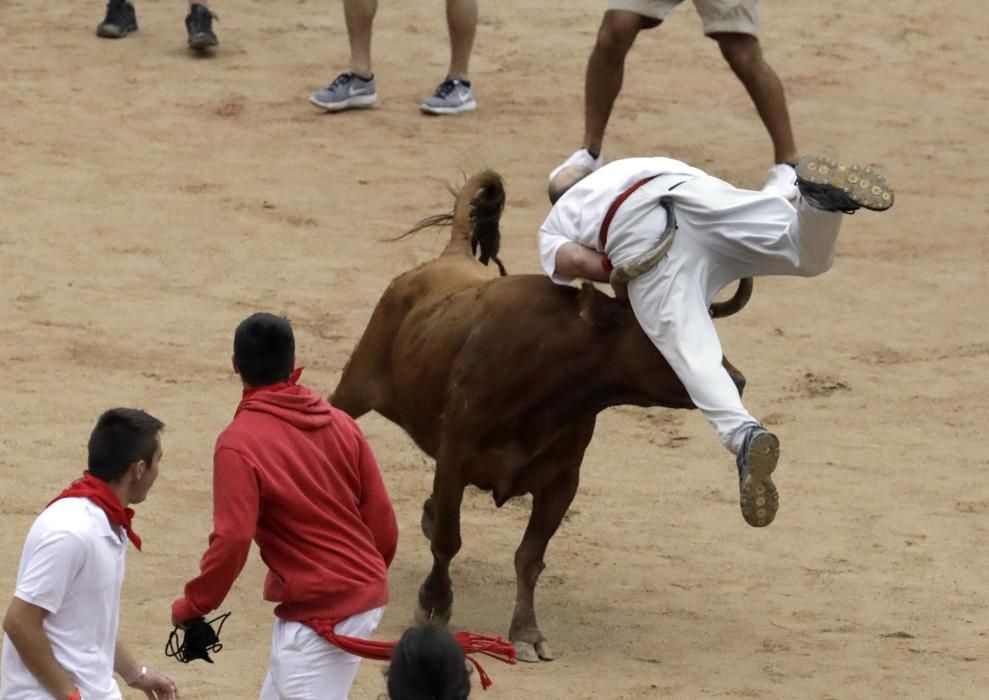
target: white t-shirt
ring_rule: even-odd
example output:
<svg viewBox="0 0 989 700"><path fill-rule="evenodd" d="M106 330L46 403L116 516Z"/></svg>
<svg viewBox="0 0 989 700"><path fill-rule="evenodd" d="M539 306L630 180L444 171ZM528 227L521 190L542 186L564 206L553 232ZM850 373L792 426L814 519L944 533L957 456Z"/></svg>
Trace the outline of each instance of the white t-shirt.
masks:
<svg viewBox="0 0 989 700"><path fill-rule="evenodd" d="M120 593L124 577L127 539L123 528L111 526L103 510L87 498L66 498L56 502L41 513L32 525L24 544L16 584L15 597L49 611L44 627L56 659L73 678L84 700L120 700L121 694L113 675L115 649L119 618ZM9 638L4 634L2 657L0 661L0 700L51 700L52 696L27 668Z"/></svg>
<svg viewBox="0 0 989 700"><path fill-rule="evenodd" d="M705 172L673 159L657 157L653 158L632 158L613 161L578 182L563 194L553 207L541 227L539 233L540 256L543 268L553 281L562 284L570 283L572 279L557 274L555 265L556 253L564 243L575 242L602 253L598 238L601 225L608 210L616 198L637 182L648 177L666 174L688 175L694 177L704 176Z"/></svg>

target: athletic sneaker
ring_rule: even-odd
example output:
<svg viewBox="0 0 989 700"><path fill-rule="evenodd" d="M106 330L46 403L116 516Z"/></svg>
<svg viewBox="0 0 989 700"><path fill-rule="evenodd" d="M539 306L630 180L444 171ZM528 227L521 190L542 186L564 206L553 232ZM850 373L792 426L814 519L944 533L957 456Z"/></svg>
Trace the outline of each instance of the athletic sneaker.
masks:
<svg viewBox="0 0 989 700"><path fill-rule="evenodd" d="M185 18L185 22L188 34L188 45L190 49L201 51L218 45L218 40L212 29L212 20L216 17L206 6L197 3L191 5L189 13Z"/></svg>
<svg viewBox="0 0 989 700"><path fill-rule="evenodd" d="M745 437L736 459L739 477L740 499L740 506L742 514L747 523L754 527L763 527L770 524L775 517L779 506L779 498L777 490L772 480L772 474L777 465L780 452L780 443L778 438L759 425L752 425Z"/></svg>
<svg viewBox="0 0 989 700"><path fill-rule="evenodd" d="M310 96L310 102L329 111L339 111L349 109L371 107L376 101L376 87L373 74L370 79L365 79L350 71L339 74L327 88L313 92Z"/></svg>
<svg viewBox="0 0 989 700"><path fill-rule="evenodd" d="M105 38L121 38L130 33L138 30L134 6L125 0L110 0L107 4L106 15L104 19L98 26L96 32L98 36Z"/></svg>
<svg viewBox="0 0 989 700"><path fill-rule="evenodd" d="M439 115L460 113L475 110L477 106L473 89L470 82L448 77L436 88L435 93L421 103L420 108L424 113Z"/></svg>
<svg viewBox="0 0 989 700"><path fill-rule="evenodd" d="M894 192L883 176L868 166L845 165L827 157L818 155L808 155L801 158L796 166L797 184L802 197L812 206L819 209L850 214L861 208L877 211L885 211L894 204Z"/></svg>
<svg viewBox="0 0 989 700"><path fill-rule="evenodd" d="M763 187L761 191L765 193L777 195L791 202L795 201L799 195L799 191L796 184L796 173L793 166L787 163L779 163L769 169L769 179Z"/></svg>
<svg viewBox="0 0 989 700"><path fill-rule="evenodd" d="M555 176L564 168L572 166L580 166L588 168L593 171L599 169L604 164L603 153L594 158L586 148L582 147L571 154L566 160L551 171L547 180L552 181Z"/></svg>

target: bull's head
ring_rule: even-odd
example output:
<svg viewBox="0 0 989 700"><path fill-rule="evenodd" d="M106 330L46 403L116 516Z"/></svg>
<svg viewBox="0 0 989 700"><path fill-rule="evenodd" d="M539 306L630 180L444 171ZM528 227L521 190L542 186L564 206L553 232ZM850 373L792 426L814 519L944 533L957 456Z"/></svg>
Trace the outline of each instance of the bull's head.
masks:
<svg viewBox="0 0 989 700"><path fill-rule="evenodd" d="M615 397L609 397L609 406L623 403L664 406L672 408L694 408L687 391L667 361L641 329L629 305L625 302L614 299L602 293L589 284L584 284L580 293L580 316L601 336L600 341L609 351L605 380L618 387ZM723 364L741 394L747 381L741 372L724 357Z"/></svg>

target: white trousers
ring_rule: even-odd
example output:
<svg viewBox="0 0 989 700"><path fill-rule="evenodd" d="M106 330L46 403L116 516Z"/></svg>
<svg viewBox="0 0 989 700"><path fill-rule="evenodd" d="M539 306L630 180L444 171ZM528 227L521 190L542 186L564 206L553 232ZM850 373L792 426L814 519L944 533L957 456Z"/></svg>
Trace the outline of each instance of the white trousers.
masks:
<svg viewBox="0 0 989 700"><path fill-rule="evenodd" d="M260 700L346 700L361 662L361 658L340 650L309 627L300 623L277 619L272 634L269 670L260 694ZM349 617L337 624L334 629L338 634L368 639L377 627L383 615L384 606Z"/></svg>
<svg viewBox="0 0 989 700"><path fill-rule="evenodd" d="M669 255L655 267L628 283L628 298L639 324L675 371L697 407L714 428L722 445L737 455L748 426L758 422L745 410L736 386L722 364L723 351L708 309L719 289L743 277L774 275L816 276L828 270L833 263L842 214L817 210L801 201L796 209L781 197L740 189L711 176L695 178L662 176L640 188L622 204L610 226L606 251L615 266L652 247L667 224L665 211L656 203L662 195L671 198L678 227Z"/></svg>

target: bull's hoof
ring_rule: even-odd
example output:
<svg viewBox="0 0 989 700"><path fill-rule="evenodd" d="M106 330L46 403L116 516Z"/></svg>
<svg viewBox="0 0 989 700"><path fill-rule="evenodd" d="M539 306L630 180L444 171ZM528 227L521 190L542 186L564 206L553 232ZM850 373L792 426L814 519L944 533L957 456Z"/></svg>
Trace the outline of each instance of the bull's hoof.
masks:
<svg viewBox="0 0 989 700"><path fill-rule="evenodd" d="M417 605L414 614L414 619L417 626L434 625L447 626L452 616L452 608L442 612L432 609L428 610L421 605Z"/></svg>
<svg viewBox="0 0 989 700"><path fill-rule="evenodd" d="M517 641L512 643L515 648L518 662L537 663L541 661L551 661L556 658L552 653L547 642L544 639L534 643Z"/></svg>
<svg viewBox="0 0 989 700"><path fill-rule="evenodd" d="M545 639L535 644L535 649L540 659L544 661L551 661L555 659L555 657Z"/></svg>

